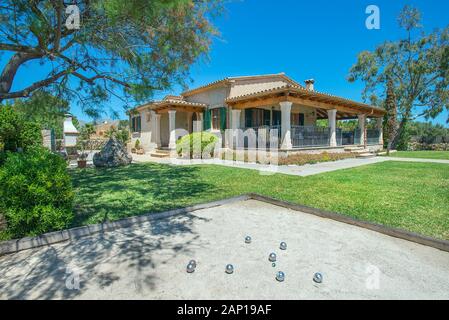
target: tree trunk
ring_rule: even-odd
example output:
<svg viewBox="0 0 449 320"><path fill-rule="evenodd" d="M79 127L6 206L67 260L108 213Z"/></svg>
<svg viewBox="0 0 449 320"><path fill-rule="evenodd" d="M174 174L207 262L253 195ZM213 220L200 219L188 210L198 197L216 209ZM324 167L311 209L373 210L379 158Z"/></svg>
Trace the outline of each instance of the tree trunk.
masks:
<svg viewBox="0 0 449 320"><path fill-rule="evenodd" d="M26 62L30 60L39 58L41 55L34 53L17 53L13 55L5 66L0 76L0 102L5 98L5 94L9 93L11 89L15 76L20 66Z"/></svg>

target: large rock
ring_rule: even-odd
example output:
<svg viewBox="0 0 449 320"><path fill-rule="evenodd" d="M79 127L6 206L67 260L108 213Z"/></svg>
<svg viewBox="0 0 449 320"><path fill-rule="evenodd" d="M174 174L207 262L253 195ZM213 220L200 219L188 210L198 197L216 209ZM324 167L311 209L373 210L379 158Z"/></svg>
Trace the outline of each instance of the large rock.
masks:
<svg viewBox="0 0 449 320"><path fill-rule="evenodd" d="M123 145L119 141L112 137L106 144L100 152L95 154L93 158L93 162L96 167L115 167L127 165L131 163L132 158L127 152Z"/></svg>

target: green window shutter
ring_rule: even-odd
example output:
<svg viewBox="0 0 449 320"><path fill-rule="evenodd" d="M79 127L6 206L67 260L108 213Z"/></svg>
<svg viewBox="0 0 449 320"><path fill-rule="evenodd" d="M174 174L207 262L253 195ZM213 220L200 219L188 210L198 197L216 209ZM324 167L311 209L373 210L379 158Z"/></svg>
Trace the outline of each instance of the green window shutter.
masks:
<svg viewBox="0 0 449 320"><path fill-rule="evenodd" d="M220 111L220 129L223 130L227 129L226 126L227 110L227 108L226 107L222 107Z"/></svg>
<svg viewBox="0 0 449 320"><path fill-rule="evenodd" d="M203 127L205 131L210 129L211 127L211 111L209 110L207 110L204 112Z"/></svg>

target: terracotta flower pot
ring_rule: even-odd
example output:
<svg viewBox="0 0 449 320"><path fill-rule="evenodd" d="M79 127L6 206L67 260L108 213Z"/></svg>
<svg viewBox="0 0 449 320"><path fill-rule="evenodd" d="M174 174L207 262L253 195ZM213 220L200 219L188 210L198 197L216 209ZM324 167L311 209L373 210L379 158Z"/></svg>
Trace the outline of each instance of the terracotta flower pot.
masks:
<svg viewBox="0 0 449 320"><path fill-rule="evenodd" d="M79 160L77 161L78 167L79 168L86 168L87 166L87 160Z"/></svg>

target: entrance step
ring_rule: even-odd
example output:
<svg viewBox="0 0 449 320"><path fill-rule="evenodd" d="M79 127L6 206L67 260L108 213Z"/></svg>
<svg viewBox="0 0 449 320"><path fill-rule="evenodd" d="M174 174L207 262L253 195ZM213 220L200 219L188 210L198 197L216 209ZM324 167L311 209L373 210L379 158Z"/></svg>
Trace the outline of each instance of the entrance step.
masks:
<svg viewBox="0 0 449 320"><path fill-rule="evenodd" d="M352 152L361 151L365 151L366 149L362 146L348 146L350 147L346 147L345 146L344 151Z"/></svg>
<svg viewBox="0 0 449 320"><path fill-rule="evenodd" d="M366 152L364 153L358 153L356 157L359 158L369 158L376 157L376 154L374 153L370 153Z"/></svg>
<svg viewBox="0 0 449 320"><path fill-rule="evenodd" d="M169 155L171 151L170 149L160 148L161 149L156 149L155 151L156 153L165 154Z"/></svg>
<svg viewBox="0 0 449 320"><path fill-rule="evenodd" d="M170 150L166 149L157 149L153 152L149 154L153 157L160 158L168 158L170 155Z"/></svg>

